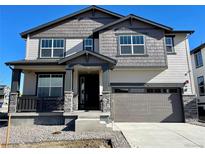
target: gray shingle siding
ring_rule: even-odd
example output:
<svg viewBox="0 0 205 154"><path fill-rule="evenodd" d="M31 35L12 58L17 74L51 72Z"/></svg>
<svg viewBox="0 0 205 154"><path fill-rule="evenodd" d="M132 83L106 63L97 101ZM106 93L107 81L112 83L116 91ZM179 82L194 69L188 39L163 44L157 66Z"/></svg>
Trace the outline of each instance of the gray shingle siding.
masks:
<svg viewBox="0 0 205 154"><path fill-rule="evenodd" d="M82 14L79 15L74 18L64 21L53 26L53 27L46 30L45 29L42 31L31 35L31 38L48 37L61 37L78 38L87 37L91 35L92 35L94 29L96 29L96 28L114 21L118 19L115 17L110 16L104 13L97 11L93 15L92 11L89 11L89 12Z"/></svg>
<svg viewBox="0 0 205 154"><path fill-rule="evenodd" d="M100 32L99 37L99 47L100 53L110 57L117 60L117 66L121 66L148 67L166 67L167 65L165 48L164 43L164 30L143 22L132 19L134 20L129 20L125 21L110 27ZM91 11L87 11L89 12L78 15L74 18L58 23L52 27L48 29L44 29L43 31L39 31L31 35L31 38L60 37L65 38L82 38L90 36L93 34L93 30L99 27L114 21L118 19L117 18L98 11L94 13ZM132 57L133 56L125 57L119 56L118 35L123 34L141 34L142 32L145 36L145 47L146 55L142 56L138 56Z"/></svg>
<svg viewBox="0 0 205 154"><path fill-rule="evenodd" d="M124 23L120 24L114 26L108 30L101 31L99 37L100 53L115 59L117 59L117 66L126 66L149 67L166 67L167 65L165 48L164 43L164 31L139 22L135 22L134 21L132 25L130 25L130 21L125 21ZM119 56L118 36L121 34L143 34L145 37L145 46L146 54L143 56Z"/></svg>

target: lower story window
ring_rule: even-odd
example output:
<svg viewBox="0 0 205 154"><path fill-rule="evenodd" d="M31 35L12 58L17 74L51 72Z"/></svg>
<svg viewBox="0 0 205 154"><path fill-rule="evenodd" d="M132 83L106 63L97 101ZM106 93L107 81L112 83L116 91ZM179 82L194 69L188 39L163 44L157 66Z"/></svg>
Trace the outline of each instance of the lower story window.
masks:
<svg viewBox="0 0 205 154"><path fill-rule="evenodd" d="M201 76L197 78L198 86L199 94L200 96L204 96L205 94L205 89L204 78L205 77Z"/></svg>
<svg viewBox="0 0 205 154"><path fill-rule="evenodd" d="M39 74L38 77L38 84L37 95L40 97L59 97L63 96L63 74Z"/></svg>
<svg viewBox="0 0 205 154"><path fill-rule="evenodd" d="M198 105L198 112L199 120L205 122L205 104L201 105L202 104Z"/></svg>
<svg viewBox="0 0 205 154"><path fill-rule="evenodd" d="M129 89L125 88L118 88L114 89L114 92L117 93L128 93L129 91Z"/></svg>

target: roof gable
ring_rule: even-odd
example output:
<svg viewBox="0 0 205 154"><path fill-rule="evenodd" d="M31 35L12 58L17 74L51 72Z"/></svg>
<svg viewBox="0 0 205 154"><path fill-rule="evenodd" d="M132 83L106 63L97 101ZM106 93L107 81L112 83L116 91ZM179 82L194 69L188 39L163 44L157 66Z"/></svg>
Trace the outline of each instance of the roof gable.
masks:
<svg viewBox="0 0 205 154"><path fill-rule="evenodd" d="M68 63L80 57L86 56L84 57L90 58L91 56L95 58L104 63L107 63L111 65L115 65L117 62L116 60L106 56L98 53L85 50L83 50L70 55L61 59L44 59L28 60L21 60L9 62L4 63L7 65L38 65L59 65Z"/></svg>
<svg viewBox="0 0 205 154"><path fill-rule="evenodd" d="M116 64L116 60L111 58L98 53L85 50L82 51L78 52L77 52L71 55L69 55L69 56L62 59L58 61L59 64L63 64L74 60L80 57L84 56L88 59L86 61L88 60L89 62L89 56L95 57L96 58L100 60L101 61L103 61L110 64L114 65Z"/></svg>
<svg viewBox="0 0 205 154"><path fill-rule="evenodd" d="M20 33L22 38L26 38L28 34L32 34L36 32L38 32L42 30L44 31L44 30L61 23L65 21L84 14L89 11L94 11L92 12L98 11L107 15L108 16L115 18L116 19L109 22L103 24L105 25L100 25L100 27L96 28L95 26L94 30L92 30L94 33L102 30L114 25L122 22L129 19L141 21L141 22L160 28L166 30L167 33L187 33L191 34L195 31L191 30L187 30L181 31L183 30L178 31L174 30L170 27L166 26L156 22L143 18L142 17L131 14L127 16L126 17L117 13L104 9L100 7L96 6L92 5L94 6L90 6L81 10L65 16L52 21L38 26L28 30L21 33Z"/></svg>
<svg viewBox="0 0 205 154"><path fill-rule="evenodd" d="M41 30L45 28L47 28L56 24L60 22L62 22L69 19L81 14L85 13L89 11L99 11L110 16L114 17L118 19L123 17L125 17L121 15L110 11L96 6L92 6L88 7L79 11L73 13L57 19L52 21L38 26L28 30L21 33L20 34L22 38L26 38L28 34Z"/></svg>
<svg viewBox="0 0 205 154"><path fill-rule="evenodd" d="M196 53L202 49L205 48L205 43L202 43L202 44L195 48L190 51L190 54L192 54Z"/></svg>
<svg viewBox="0 0 205 154"><path fill-rule="evenodd" d="M146 23L153 26L169 31L170 31L174 30L170 27L163 25L147 19L131 14L127 16L111 23L100 27L95 29L94 32L98 32L105 29L120 23L125 21L128 20L136 20L140 21L144 23Z"/></svg>

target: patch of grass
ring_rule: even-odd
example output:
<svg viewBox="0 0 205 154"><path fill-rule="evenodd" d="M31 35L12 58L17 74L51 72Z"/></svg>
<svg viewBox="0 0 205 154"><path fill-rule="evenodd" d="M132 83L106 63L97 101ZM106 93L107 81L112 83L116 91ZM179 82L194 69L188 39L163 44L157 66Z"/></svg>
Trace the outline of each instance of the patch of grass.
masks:
<svg viewBox="0 0 205 154"><path fill-rule="evenodd" d="M112 148L111 140L99 139L86 139L82 140L67 141L63 141L41 142L37 143L21 144L10 144L6 147L13 148Z"/></svg>

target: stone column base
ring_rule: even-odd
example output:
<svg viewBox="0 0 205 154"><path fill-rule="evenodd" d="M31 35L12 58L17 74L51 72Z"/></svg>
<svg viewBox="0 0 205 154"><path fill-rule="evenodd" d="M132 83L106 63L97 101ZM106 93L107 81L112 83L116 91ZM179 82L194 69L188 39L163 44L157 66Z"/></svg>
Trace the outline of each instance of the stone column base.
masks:
<svg viewBox="0 0 205 154"><path fill-rule="evenodd" d="M103 91L102 94L102 99L101 108L102 112L110 112L111 110L111 92L109 91Z"/></svg>
<svg viewBox="0 0 205 154"><path fill-rule="evenodd" d="M184 112L185 118L185 122L198 121L198 112L196 99L195 95L184 95L182 96L184 107Z"/></svg>
<svg viewBox="0 0 205 154"><path fill-rule="evenodd" d="M78 109L78 95L74 95L73 98L73 111L77 111Z"/></svg>
<svg viewBox="0 0 205 154"><path fill-rule="evenodd" d="M64 94L64 112L72 112L73 110L73 92L71 91L65 91Z"/></svg>
<svg viewBox="0 0 205 154"><path fill-rule="evenodd" d="M11 94L10 92L9 105L9 113L15 113L16 111L18 99L18 93L16 92L12 92Z"/></svg>

